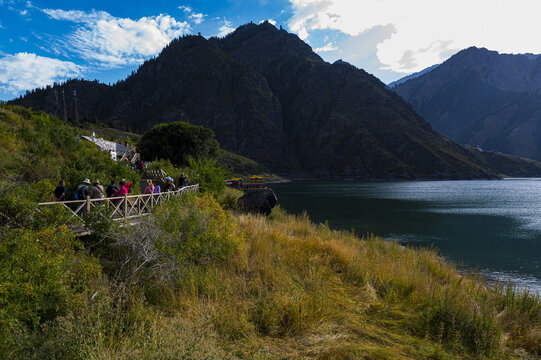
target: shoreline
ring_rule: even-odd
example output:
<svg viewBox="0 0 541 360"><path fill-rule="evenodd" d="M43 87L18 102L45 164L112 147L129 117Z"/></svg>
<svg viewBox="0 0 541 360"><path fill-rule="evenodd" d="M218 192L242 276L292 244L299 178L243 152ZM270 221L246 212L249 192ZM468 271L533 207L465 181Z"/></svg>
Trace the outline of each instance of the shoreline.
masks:
<svg viewBox="0 0 541 360"><path fill-rule="evenodd" d="M541 277L533 267L537 263L529 257L523 265L516 261L508 267L498 267L498 260L501 256L496 251L491 255L492 261L485 261L477 257L467 255L470 247L460 243L448 246L448 242L456 239L455 235L444 235L439 240L431 239L433 233L426 233L406 228L402 225L394 225L393 220L383 219L381 215L373 218L369 215L362 217L357 216L352 213L333 216L333 206L343 206L352 211L365 211L363 205L356 206L351 204L354 200L343 202L332 201L328 203L332 207L324 211L318 211L302 203L303 199L310 203L311 195L306 195L308 200L302 196L294 198L288 208L282 207L286 212L298 215L304 211L315 222L319 224L327 224L336 231L356 229L354 233L360 236L372 233L382 237L386 241L393 242L416 249L429 248L433 245L438 249L438 253L448 262L452 263L464 273L479 274L488 283L501 284L504 288L509 281L518 291L541 295ZM287 196L289 189L295 188L295 192L306 188L309 194L318 189L318 182L322 183L323 188L333 188L333 182L339 189L342 183L345 188L355 187L357 181L361 187L367 186L372 190L381 181L373 180L368 181L348 180L337 181L316 179L290 179L290 183L298 182L297 186L293 184L284 187L284 195L280 191L276 192L280 205L284 206L281 198ZM500 188L504 189L522 187L520 181L531 181L532 187L536 187L541 178L518 178L514 177L502 179L506 182L488 180L482 185L471 184L470 187ZM408 181L402 181L405 185L398 185L399 181L387 181L381 182L384 188L391 187L402 193L411 187ZM422 189L443 188L450 186L456 189L461 187L460 183L451 184L451 180L440 180L448 183L436 185L437 181L432 185L428 183L419 185ZM496 237L498 244L510 243L515 238L508 237ZM415 201L416 197L398 196L397 200L408 200ZM428 226L430 218L421 221L420 227ZM341 198L345 201L345 197L356 198L346 191ZM484 241L479 236L475 235L470 241ZM367 201L363 196L357 199L360 203ZM440 231L455 231L447 226ZM473 219L463 224L472 226ZM417 212L413 209L412 215L414 220ZM528 239L532 240L536 233L532 233ZM377 225L369 225L375 221L379 221ZM495 236L493 231L487 236ZM518 181L517 185L513 185L513 181ZM499 201L495 206L501 206ZM476 201L471 206L475 207Z"/></svg>

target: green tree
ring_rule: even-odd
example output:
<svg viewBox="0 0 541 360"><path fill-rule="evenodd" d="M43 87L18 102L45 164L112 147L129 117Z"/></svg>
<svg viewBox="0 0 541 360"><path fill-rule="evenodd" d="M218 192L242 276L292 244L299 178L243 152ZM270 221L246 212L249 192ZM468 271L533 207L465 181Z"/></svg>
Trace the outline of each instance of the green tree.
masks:
<svg viewBox="0 0 541 360"><path fill-rule="evenodd" d="M182 166L187 165L186 158L189 156L196 158L216 158L219 151L219 145L212 130L201 126L192 125L184 122L174 122L172 123L160 124L154 127L143 135L138 145L143 160L150 161L157 159L168 159L176 166Z"/></svg>
<svg viewBox="0 0 541 360"><path fill-rule="evenodd" d="M187 157L185 161L189 164L185 171L189 178L191 183L197 183L200 187L200 191L213 194L217 197L223 193L225 189L225 176L227 175L227 171L219 166L216 165L216 161L212 159Z"/></svg>

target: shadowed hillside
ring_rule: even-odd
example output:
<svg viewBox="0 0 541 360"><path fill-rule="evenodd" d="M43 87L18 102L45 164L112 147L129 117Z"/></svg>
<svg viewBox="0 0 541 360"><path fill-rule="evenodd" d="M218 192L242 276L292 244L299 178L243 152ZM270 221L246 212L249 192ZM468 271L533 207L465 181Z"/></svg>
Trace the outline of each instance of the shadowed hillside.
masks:
<svg viewBox="0 0 541 360"><path fill-rule="evenodd" d="M456 141L473 145L478 145L483 148L540 160L541 156L541 130L541 58L530 54L515 55L503 54L473 47L462 51L452 57L434 70L396 86L394 90L411 104L437 130Z"/></svg>
<svg viewBox="0 0 541 360"><path fill-rule="evenodd" d="M260 162L271 171L291 176L344 178L411 179L419 178L448 179L495 178L500 172L480 161L476 154L438 134L404 101L375 77L342 61L331 64L324 61L296 36L267 23L244 25L223 39L188 36L172 41L157 58L146 62L128 78L111 87L93 82L76 80L44 89L38 89L12 102L51 113L64 114L63 101L57 102L57 95L64 91L66 99L66 116L71 120L98 120L115 127L138 132L145 131L157 123L181 120L213 129L222 147ZM72 90L77 90L77 114Z"/></svg>

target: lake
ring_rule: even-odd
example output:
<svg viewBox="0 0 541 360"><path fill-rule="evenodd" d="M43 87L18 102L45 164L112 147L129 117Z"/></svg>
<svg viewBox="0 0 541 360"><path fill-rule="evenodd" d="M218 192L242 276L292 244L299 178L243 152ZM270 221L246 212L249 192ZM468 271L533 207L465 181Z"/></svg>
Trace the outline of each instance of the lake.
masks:
<svg viewBox="0 0 541 360"><path fill-rule="evenodd" d="M290 213L299 213L306 211L311 219L316 222L328 221L330 228L351 230L360 235L371 233L412 246L434 246L448 259L467 268L478 269L489 278L506 281L510 279L522 288L527 288L533 291L541 291L541 179L508 179L485 181L419 181L397 182L363 182L297 181L272 185L281 206Z"/></svg>

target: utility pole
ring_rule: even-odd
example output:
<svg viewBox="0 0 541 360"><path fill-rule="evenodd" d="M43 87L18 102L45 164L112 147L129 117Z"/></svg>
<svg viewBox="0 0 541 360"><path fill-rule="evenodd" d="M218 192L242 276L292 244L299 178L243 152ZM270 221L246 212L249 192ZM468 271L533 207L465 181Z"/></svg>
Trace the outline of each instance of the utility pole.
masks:
<svg viewBox="0 0 541 360"><path fill-rule="evenodd" d="M59 97L57 89L55 88L53 91L53 92L55 99L55 105L54 116L57 117L58 115L58 111L60 107L59 104Z"/></svg>
<svg viewBox="0 0 541 360"><path fill-rule="evenodd" d="M78 125L79 123L78 111L77 104L77 94L76 90L73 90L74 101L75 105L75 121Z"/></svg>
<svg viewBox="0 0 541 360"><path fill-rule="evenodd" d="M65 94L64 89L62 89L63 106L63 117L64 121L67 121L67 113L66 109Z"/></svg>

